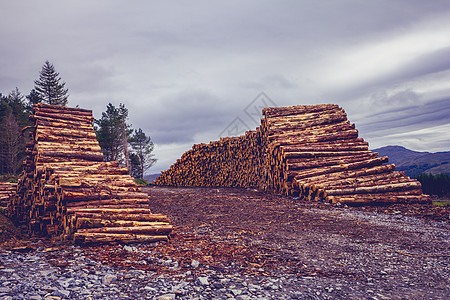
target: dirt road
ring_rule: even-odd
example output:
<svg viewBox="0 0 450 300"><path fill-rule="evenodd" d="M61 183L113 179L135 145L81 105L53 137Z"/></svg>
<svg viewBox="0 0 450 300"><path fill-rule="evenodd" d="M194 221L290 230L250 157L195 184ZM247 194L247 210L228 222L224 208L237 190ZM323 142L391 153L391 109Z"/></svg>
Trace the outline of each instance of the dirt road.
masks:
<svg viewBox="0 0 450 300"><path fill-rule="evenodd" d="M313 282L315 287L323 288L322 297L390 299L448 298L450 294L450 228L447 209L441 209L437 215L432 207L424 208L397 206L374 208L353 208L301 202L291 198L243 189L149 187L144 190L149 193L153 212L168 214L176 228L175 235L171 241L171 247L158 247L162 254L179 260L181 267L190 265L192 260L198 260L201 265L215 268L224 272L234 272L243 275L291 278L282 288L288 290L300 290L310 285L302 285L304 281ZM438 221L429 220L432 211ZM415 209L417 216L407 216L411 212Z"/></svg>

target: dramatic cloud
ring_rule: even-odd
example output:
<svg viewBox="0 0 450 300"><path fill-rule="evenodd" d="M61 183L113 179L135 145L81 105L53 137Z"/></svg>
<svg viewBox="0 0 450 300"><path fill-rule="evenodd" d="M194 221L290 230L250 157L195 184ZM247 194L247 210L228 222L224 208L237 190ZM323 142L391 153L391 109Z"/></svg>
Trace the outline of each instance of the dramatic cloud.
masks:
<svg viewBox="0 0 450 300"><path fill-rule="evenodd" d="M16 87L24 94L28 94L45 60L51 61L70 90L69 105L92 109L97 119L110 101L115 105L123 103L129 108L130 122L150 135L156 144L155 154L160 159L151 172L167 169L180 155L194 144L218 139L222 134L231 134L255 128L258 124L255 109L266 103L280 106L301 104L336 103L343 107L371 147L396 144L423 151L450 151L449 115L450 83L450 4L446 1L423 1L419 0L383 1L263 1L259 0L241 1L134 1L130 2L111 0L85 1L30 1L18 0L1 3L0 34L0 93L7 94Z"/></svg>

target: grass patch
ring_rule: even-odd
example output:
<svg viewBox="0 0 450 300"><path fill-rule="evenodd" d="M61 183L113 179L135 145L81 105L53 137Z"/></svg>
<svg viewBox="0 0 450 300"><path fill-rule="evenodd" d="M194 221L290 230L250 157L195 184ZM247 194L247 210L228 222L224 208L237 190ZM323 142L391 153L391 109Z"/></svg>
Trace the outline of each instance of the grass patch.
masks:
<svg viewBox="0 0 450 300"><path fill-rule="evenodd" d="M0 182L4 182L17 183L18 181L19 176L18 175L2 174L0 176Z"/></svg>
<svg viewBox="0 0 450 300"><path fill-rule="evenodd" d="M135 178L135 183L140 186L147 186L149 184L146 180L139 178Z"/></svg>
<svg viewBox="0 0 450 300"><path fill-rule="evenodd" d="M450 206L450 199L438 199L440 200L436 200L432 201L432 205L435 206L445 207Z"/></svg>

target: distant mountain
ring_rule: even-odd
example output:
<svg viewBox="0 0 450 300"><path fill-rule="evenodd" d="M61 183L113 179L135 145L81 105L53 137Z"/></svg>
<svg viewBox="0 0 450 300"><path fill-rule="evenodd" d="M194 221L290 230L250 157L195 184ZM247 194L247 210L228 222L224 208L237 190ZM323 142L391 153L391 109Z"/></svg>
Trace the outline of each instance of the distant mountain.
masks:
<svg viewBox="0 0 450 300"><path fill-rule="evenodd" d="M408 176L413 177L424 172L433 174L446 173L450 175L450 151L433 153L427 152L419 152L411 150L401 146L387 146L371 150L377 152L382 156L389 156L389 162L396 164L396 170L405 172Z"/></svg>
<svg viewBox="0 0 450 300"><path fill-rule="evenodd" d="M152 174L144 175L144 178L147 182L152 183L157 177L161 175L161 173L156 173L158 174Z"/></svg>

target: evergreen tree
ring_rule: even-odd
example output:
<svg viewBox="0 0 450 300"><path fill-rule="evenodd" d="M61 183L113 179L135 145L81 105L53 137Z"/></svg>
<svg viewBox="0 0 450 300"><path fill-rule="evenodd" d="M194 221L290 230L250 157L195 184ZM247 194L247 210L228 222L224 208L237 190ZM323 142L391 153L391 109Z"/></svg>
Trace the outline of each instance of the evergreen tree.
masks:
<svg viewBox="0 0 450 300"><path fill-rule="evenodd" d="M39 93L33 88L30 92L30 94L26 96L26 97L31 105L40 103L41 101L40 96L39 98Z"/></svg>
<svg viewBox="0 0 450 300"><path fill-rule="evenodd" d="M17 121L13 114L9 111L3 118L0 124L0 128L1 132L0 139L1 150L0 152L3 172L10 174L17 174L21 166L24 150L24 145L23 141L20 137L21 130Z"/></svg>
<svg viewBox="0 0 450 300"><path fill-rule="evenodd" d="M103 152L105 161L118 161L125 165L127 160L126 153L126 147L127 136L133 131L129 128L132 127L126 123L128 116L128 109L121 103L117 109L113 104L109 103L107 106L106 112L103 112L101 118L94 121L95 125L97 139Z"/></svg>
<svg viewBox="0 0 450 300"><path fill-rule="evenodd" d="M54 66L48 61L46 61L42 68L40 74L39 79L35 81L35 90L39 99L43 102L53 105L65 106L68 101L68 89L65 89L65 82L60 83L61 78L59 77L59 73L56 72ZM31 101L37 101L35 97L37 95L33 95L33 98Z"/></svg>
<svg viewBox="0 0 450 300"><path fill-rule="evenodd" d="M436 195L440 197L449 196L450 194L450 178L449 174L433 174L423 173L415 177L420 181L422 185L422 189L425 194Z"/></svg>
<svg viewBox="0 0 450 300"><path fill-rule="evenodd" d="M132 177L143 179L144 173L152 166L156 163L157 159L154 158L154 154L152 153L154 149L154 145L150 137L147 137L140 127L139 129L134 131L134 134L130 137L128 141L131 147L130 162L131 164L130 169Z"/></svg>
<svg viewBox="0 0 450 300"><path fill-rule="evenodd" d="M17 87L7 96L0 96L0 172L2 173L17 174L20 170L24 156L25 158L25 142L21 135L21 129L29 124L28 113L25 107L24 98Z"/></svg>

